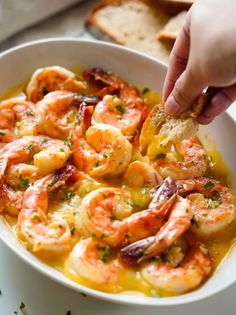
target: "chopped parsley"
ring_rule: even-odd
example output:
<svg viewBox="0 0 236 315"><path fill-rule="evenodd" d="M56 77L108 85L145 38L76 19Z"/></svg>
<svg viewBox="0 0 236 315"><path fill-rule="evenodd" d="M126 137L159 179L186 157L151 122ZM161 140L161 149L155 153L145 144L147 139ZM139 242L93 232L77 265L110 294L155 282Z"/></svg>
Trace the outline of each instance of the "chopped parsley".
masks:
<svg viewBox="0 0 236 315"><path fill-rule="evenodd" d="M43 144L47 142L49 140L47 138L43 138L41 142Z"/></svg>
<svg viewBox="0 0 236 315"><path fill-rule="evenodd" d="M0 135L5 135L7 133L5 131L1 130L0 131Z"/></svg>
<svg viewBox="0 0 236 315"><path fill-rule="evenodd" d="M66 199L70 201L73 197L75 194L74 192L70 191L65 191L65 193Z"/></svg>
<svg viewBox="0 0 236 315"><path fill-rule="evenodd" d="M64 152L66 151L62 148L60 148L60 152Z"/></svg>
<svg viewBox="0 0 236 315"><path fill-rule="evenodd" d="M79 123L82 119L82 118L80 113L77 113L76 117Z"/></svg>
<svg viewBox="0 0 236 315"><path fill-rule="evenodd" d="M107 158L109 157L105 154L103 154L104 159L105 158Z"/></svg>
<svg viewBox="0 0 236 315"><path fill-rule="evenodd" d="M170 246L170 247L166 249L162 256L162 260L165 262L169 261L168 260L168 255L170 251L172 246Z"/></svg>
<svg viewBox="0 0 236 315"><path fill-rule="evenodd" d="M33 145L31 144L25 149L30 150L33 148Z"/></svg>
<svg viewBox="0 0 236 315"><path fill-rule="evenodd" d="M134 203L130 200L124 200L125 203L130 206L134 207Z"/></svg>
<svg viewBox="0 0 236 315"><path fill-rule="evenodd" d="M95 166L98 167L99 167L100 164L99 161L97 161Z"/></svg>
<svg viewBox="0 0 236 315"><path fill-rule="evenodd" d="M206 189L210 189L214 187L214 183L210 181L208 182L204 185L205 190Z"/></svg>
<svg viewBox="0 0 236 315"><path fill-rule="evenodd" d="M109 247L107 246L105 246L97 245L97 249L99 250L100 254L100 259L105 263L107 263L111 255L111 251Z"/></svg>
<svg viewBox="0 0 236 315"><path fill-rule="evenodd" d="M26 114L29 118L29 116L33 116L33 112L28 110L27 112L26 110Z"/></svg>
<svg viewBox="0 0 236 315"><path fill-rule="evenodd" d="M78 81L82 80L81 79L80 75L79 75L75 73L74 76L75 74L75 79Z"/></svg>
<svg viewBox="0 0 236 315"><path fill-rule="evenodd" d="M25 304L22 302L21 301L20 308L21 312L23 315L27 315L27 310L26 312Z"/></svg>
<svg viewBox="0 0 236 315"><path fill-rule="evenodd" d="M46 88L46 86L42 86L41 90L44 96L45 95L49 93L47 86Z"/></svg>
<svg viewBox="0 0 236 315"><path fill-rule="evenodd" d="M142 252L142 257L143 259L147 258L147 253L146 252Z"/></svg>
<svg viewBox="0 0 236 315"><path fill-rule="evenodd" d="M149 92L151 90L149 88L145 87L144 89L143 87L142 93L143 95Z"/></svg>
<svg viewBox="0 0 236 315"><path fill-rule="evenodd" d="M112 215L109 217L110 221L115 221L116 219L115 215Z"/></svg>
<svg viewBox="0 0 236 315"><path fill-rule="evenodd" d="M125 107L120 104L115 106L116 110L122 114L124 114L125 110Z"/></svg>
<svg viewBox="0 0 236 315"><path fill-rule="evenodd" d="M156 159L159 160L164 160L166 158L166 154L164 153L159 153L158 155L157 153Z"/></svg>
<svg viewBox="0 0 236 315"><path fill-rule="evenodd" d="M198 223L195 219L194 216L191 220L191 224L197 228L199 228L199 224Z"/></svg>
<svg viewBox="0 0 236 315"><path fill-rule="evenodd" d="M158 265L160 261L158 256L153 257L151 260L154 264L155 262L155 265Z"/></svg>
<svg viewBox="0 0 236 315"><path fill-rule="evenodd" d="M64 144L68 146L70 150L71 148L72 150L72 139L69 137L68 137L64 140Z"/></svg>
<svg viewBox="0 0 236 315"><path fill-rule="evenodd" d="M87 295L86 294L81 292L81 294L83 297L87 297Z"/></svg>
<svg viewBox="0 0 236 315"><path fill-rule="evenodd" d="M72 237L75 233L75 227L73 225L70 229Z"/></svg>
<svg viewBox="0 0 236 315"><path fill-rule="evenodd" d="M24 178L21 176L18 178L20 179L20 183L18 185L19 188L27 188L29 185L29 179L28 178Z"/></svg>
<svg viewBox="0 0 236 315"><path fill-rule="evenodd" d="M130 238L129 234L126 232L125 231L124 236L127 240L128 239Z"/></svg>
<svg viewBox="0 0 236 315"><path fill-rule="evenodd" d="M205 198L205 205L209 208L213 209L220 205L222 201L220 195L218 191L214 190L212 193L212 198Z"/></svg>

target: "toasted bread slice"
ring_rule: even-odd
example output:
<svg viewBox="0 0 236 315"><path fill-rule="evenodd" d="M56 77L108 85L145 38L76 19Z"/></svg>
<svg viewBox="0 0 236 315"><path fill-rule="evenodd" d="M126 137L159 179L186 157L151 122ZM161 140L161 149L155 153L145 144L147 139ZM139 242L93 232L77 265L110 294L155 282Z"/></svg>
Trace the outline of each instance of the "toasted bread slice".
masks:
<svg viewBox="0 0 236 315"><path fill-rule="evenodd" d="M169 15L151 5L149 1L135 0L116 0L110 1L106 0L98 4L93 10L86 21L86 25L90 32L97 37L102 34L105 35L106 39L109 38L118 43L137 50L144 52L161 60L167 63L172 46L173 45L160 42L156 40L156 33L163 28L169 19Z"/></svg>
<svg viewBox="0 0 236 315"><path fill-rule="evenodd" d="M184 21L186 17L187 11L182 11L174 17L171 18L162 30L157 33L157 39L160 40L170 40L175 41L177 37L177 36L181 29L184 23Z"/></svg>
<svg viewBox="0 0 236 315"><path fill-rule="evenodd" d="M165 144L171 141L175 143L179 142L184 139L190 138L196 134L198 130L198 126L197 117L206 105L209 95L208 93L204 93L199 96L192 109L185 112L178 117L174 117L165 113L163 104L159 104L154 107L145 121L143 125L140 137L140 150L143 155L145 155L149 146L153 139L157 135L162 135L161 139L162 139Z"/></svg>

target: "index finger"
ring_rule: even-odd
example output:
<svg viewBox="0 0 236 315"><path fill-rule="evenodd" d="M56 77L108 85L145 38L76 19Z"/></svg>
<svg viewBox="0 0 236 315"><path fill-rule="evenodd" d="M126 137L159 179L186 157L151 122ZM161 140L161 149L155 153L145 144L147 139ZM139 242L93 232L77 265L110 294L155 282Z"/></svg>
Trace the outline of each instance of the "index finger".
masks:
<svg viewBox="0 0 236 315"><path fill-rule="evenodd" d="M188 60L189 53L190 47L190 26L189 28L190 20L190 16L189 11L186 16L185 22L183 26L181 31L177 37L176 41L173 47L172 51L170 55L169 64L166 77L165 80L163 90L163 100L166 101L166 100L172 91L175 85L175 83L180 76L184 71L186 67Z"/></svg>

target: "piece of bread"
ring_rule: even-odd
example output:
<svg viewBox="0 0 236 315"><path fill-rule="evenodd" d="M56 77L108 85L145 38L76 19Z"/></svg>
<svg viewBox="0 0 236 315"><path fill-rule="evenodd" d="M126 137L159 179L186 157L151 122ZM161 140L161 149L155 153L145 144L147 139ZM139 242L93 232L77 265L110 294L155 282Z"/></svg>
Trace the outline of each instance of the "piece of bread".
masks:
<svg viewBox="0 0 236 315"><path fill-rule="evenodd" d="M163 104L159 104L154 107L145 121L142 128L140 138L140 150L143 155L145 155L147 151L148 147L152 141L155 135L163 135L166 143L169 141L176 143L184 139L189 138L197 134L199 124L198 126L197 118L200 113L206 105L209 100L209 96L213 94L205 92L201 94L197 99L195 103L191 109L185 112L178 117L174 117L165 113Z"/></svg>
<svg viewBox="0 0 236 315"><path fill-rule="evenodd" d="M157 39L160 40L170 40L175 41L184 23L184 21L186 17L187 11L183 11L171 18L169 20L162 30L160 30L157 34Z"/></svg>
<svg viewBox="0 0 236 315"><path fill-rule="evenodd" d="M86 21L86 25L90 32L98 38L102 34L118 43L137 50L144 52L165 62L167 62L172 46L172 45L163 43L156 40L156 35L159 30L163 29L169 18L167 14L151 5L148 1L136 0L117 0L109 1L107 0L100 3L93 9Z"/></svg>

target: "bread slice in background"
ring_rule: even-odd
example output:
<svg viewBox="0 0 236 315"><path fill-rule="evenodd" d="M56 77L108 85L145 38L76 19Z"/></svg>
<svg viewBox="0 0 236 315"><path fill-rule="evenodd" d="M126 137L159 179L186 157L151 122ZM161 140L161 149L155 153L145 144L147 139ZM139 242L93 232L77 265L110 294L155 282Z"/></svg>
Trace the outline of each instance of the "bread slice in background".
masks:
<svg viewBox="0 0 236 315"><path fill-rule="evenodd" d="M117 43L137 50L148 54L166 63L168 62L170 52L173 46L173 42L163 42L156 39L157 33L162 30L168 22L171 16L175 15L187 7L189 7L189 3L175 3L171 5L167 1L153 0L103 0L94 7L90 13L86 21L86 26L91 33L96 37L102 39L115 41Z"/></svg>
<svg viewBox="0 0 236 315"><path fill-rule="evenodd" d="M183 25L186 17L187 11L181 11L181 12L177 14L177 15L169 19L169 20L162 30L160 30L157 34L157 39L163 41L169 40L174 41L176 40L177 36L182 28Z"/></svg>
<svg viewBox="0 0 236 315"><path fill-rule="evenodd" d="M94 8L87 20L86 25L90 32L97 37L105 36L122 45L144 52L167 63L171 47L156 40L156 35L159 30L163 29L169 18L169 16L160 10L158 10L144 1L138 0L121 0L119 1L103 1Z"/></svg>

